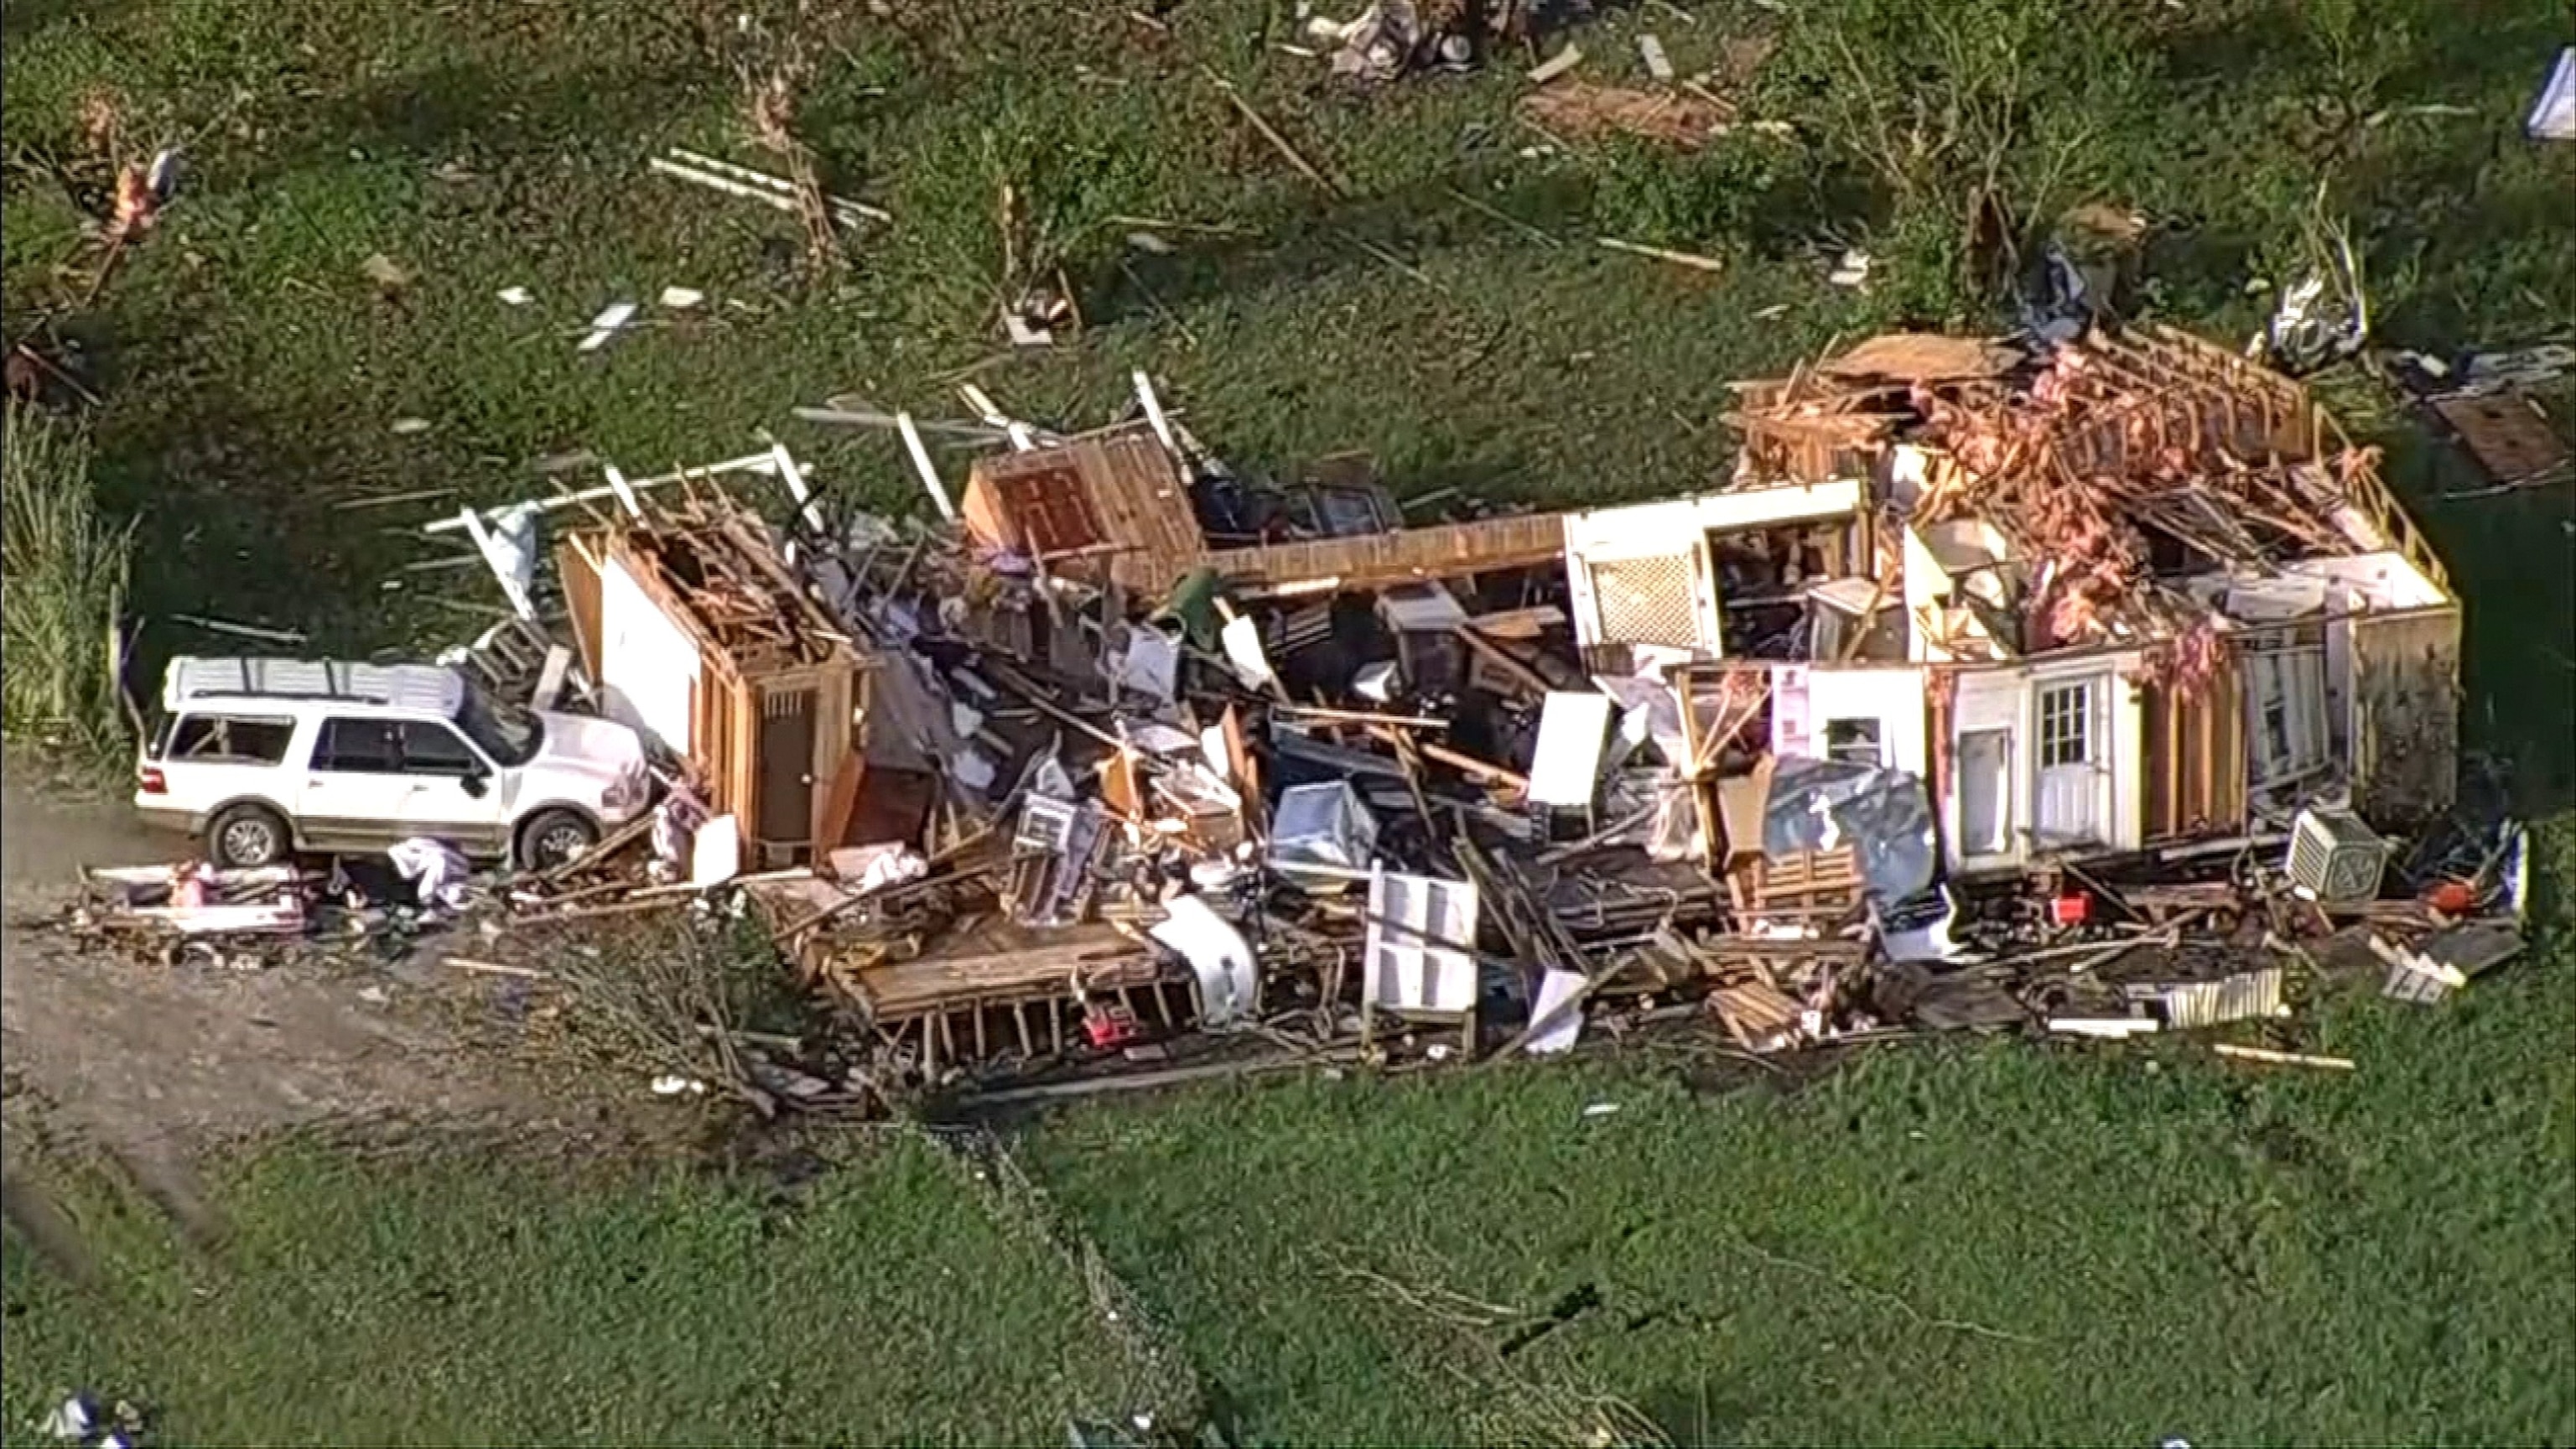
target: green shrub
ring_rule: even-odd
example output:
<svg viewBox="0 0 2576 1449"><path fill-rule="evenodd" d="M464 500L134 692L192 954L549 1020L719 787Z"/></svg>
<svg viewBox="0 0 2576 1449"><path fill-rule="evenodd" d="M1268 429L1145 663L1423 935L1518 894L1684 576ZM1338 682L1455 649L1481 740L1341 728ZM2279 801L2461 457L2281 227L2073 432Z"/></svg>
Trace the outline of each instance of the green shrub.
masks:
<svg viewBox="0 0 2576 1449"><path fill-rule="evenodd" d="M11 742L84 749L109 749L122 738L124 714L115 674L132 548L132 525L112 523L99 508L90 479L90 442L84 430L13 401L0 422L0 454L5 454L5 493L0 499L0 661L0 727Z"/></svg>
<svg viewBox="0 0 2576 1449"><path fill-rule="evenodd" d="M1785 186L1796 179L1799 163L1795 148L1771 137L1741 133L1722 137L1696 155L1678 156L1649 142L1627 139L1604 147L1593 174L1593 222L1605 234L1643 243L1692 250L1716 251L1766 242Z"/></svg>

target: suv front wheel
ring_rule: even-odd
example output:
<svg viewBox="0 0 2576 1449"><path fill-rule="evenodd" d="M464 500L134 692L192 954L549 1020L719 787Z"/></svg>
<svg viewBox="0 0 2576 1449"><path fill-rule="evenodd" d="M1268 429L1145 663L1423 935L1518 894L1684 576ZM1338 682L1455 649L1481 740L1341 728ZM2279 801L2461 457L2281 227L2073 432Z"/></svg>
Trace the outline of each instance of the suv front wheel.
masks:
<svg viewBox="0 0 2576 1449"><path fill-rule="evenodd" d="M561 866L598 843L598 830L586 817L569 810L547 810L538 814L523 827L518 836L517 863L524 870L542 872Z"/></svg>
<svg viewBox="0 0 2576 1449"><path fill-rule="evenodd" d="M283 818L266 807L248 803L232 805L218 812L209 823L206 833L206 848L210 864L220 869L251 869L275 865L285 860L292 850L292 837Z"/></svg>

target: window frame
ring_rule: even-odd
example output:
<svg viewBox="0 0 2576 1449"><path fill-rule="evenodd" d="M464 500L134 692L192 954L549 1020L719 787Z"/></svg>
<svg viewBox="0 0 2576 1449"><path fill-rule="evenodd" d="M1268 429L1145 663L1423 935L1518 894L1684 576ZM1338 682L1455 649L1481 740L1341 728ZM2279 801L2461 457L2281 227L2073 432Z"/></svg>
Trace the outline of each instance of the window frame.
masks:
<svg viewBox="0 0 2576 1449"><path fill-rule="evenodd" d="M449 721L419 718L404 718L392 721L398 772L408 776L439 779L486 778L494 772L493 764L459 727ZM410 734L413 730L432 731L442 734L462 752L462 768L422 768L415 765L412 756Z"/></svg>
<svg viewBox="0 0 2576 1449"><path fill-rule="evenodd" d="M1846 716L1824 719L1819 736L1826 759L1884 769L1888 767L1887 733L1884 720L1875 716ZM1844 751L1856 746L1867 748L1867 759ZM1846 738L1837 741L1837 730L1849 732Z"/></svg>
<svg viewBox="0 0 2576 1449"><path fill-rule="evenodd" d="M189 710L171 715L156 757L166 762L196 765L231 765L274 769L286 765L293 753L298 722L292 715L272 715L240 710L219 709ZM238 726L281 730L273 756L244 751L233 746L232 728ZM185 734L189 726L201 721L223 726L224 749L216 753L196 753L185 748Z"/></svg>
<svg viewBox="0 0 2576 1449"><path fill-rule="evenodd" d="M317 774L396 776L404 774L397 721L383 716L324 714L317 723L314 743L308 758L308 768ZM345 726L381 731L385 761L381 768L355 768L339 764L335 753L338 729Z"/></svg>
<svg viewBox="0 0 2576 1449"><path fill-rule="evenodd" d="M2096 683L2090 679L2060 684L2039 685L2035 702L2036 759L2040 770L2094 766L2092 707Z"/></svg>

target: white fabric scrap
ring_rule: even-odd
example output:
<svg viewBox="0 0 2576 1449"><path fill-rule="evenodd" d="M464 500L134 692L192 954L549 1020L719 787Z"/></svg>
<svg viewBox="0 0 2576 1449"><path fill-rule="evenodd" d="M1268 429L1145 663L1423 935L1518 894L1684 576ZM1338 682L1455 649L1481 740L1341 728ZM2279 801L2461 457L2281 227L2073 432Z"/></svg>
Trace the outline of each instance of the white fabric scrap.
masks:
<svg viewBox="0 0 2576 1449"><path fill-rule="evenodd" d="M898 842L886 842L838 849L829 853L828 864L845 888L862 895L924 877L929 870L925 857Z"/></svg>
<svg viewBox="0 0 2576 1449"><path fill-rule="evenodd" d="M1258 621L1247 614L1228 621L1222 628L1220 638L1226 656L1238 677L1249 689L1266 688L1276 677L1262 645Z"/></svg>
<svg viewBox="0 0 2576 1449"><path fill-rule="evenodd" d="M2562 49L2551 74L2527 122L2528 134L2537 140L2576 141L2576 44Z"/></svg>
<svg viewBox="0 0 2576 1449"><path fill-rule="evenodd" d="M695 792L684 786L672 789L656 809L651 834L652 848L657 861L674 871L691 862L695 834L710 816L709 807Z"/></svg>
<svg viewBox="0 0 2576 1449"><path fill-rule="evenodd" d="M708 818L693 833L690 843L690 884L702 891L724 884L740 872L742 837L738 817L729 814Z"/></svg>
<svg viewBox="0 0 2576 1449"><path fill-rule="evenodd" d="M49 1436L61 1442L74 1443L86 1440L95 1428L95 1414L86 1400L79 1396L72 1396L65 1399L45 1420L41 1430Z"/></svg>
<svg viewBox="0 0 2576 1449"><path fill-rule="evenodd" d="M470 868L464 854L449 843L428 837L410 837L387 849L387 857L400 879L415 883L418 900L423 906L455 910L463 909Z"/></svg>

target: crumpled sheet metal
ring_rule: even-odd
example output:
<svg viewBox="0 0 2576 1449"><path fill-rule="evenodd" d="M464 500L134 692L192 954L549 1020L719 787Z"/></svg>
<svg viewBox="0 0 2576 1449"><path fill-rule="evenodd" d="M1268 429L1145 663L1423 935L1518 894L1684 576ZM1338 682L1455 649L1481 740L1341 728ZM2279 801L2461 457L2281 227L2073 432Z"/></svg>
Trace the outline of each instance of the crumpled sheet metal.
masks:
<svg viewBox="0 0 2576 1449"><path fill-rule="evenodd" d="M1274 810L1269 855L1273 867L1294 877L1300 865L1320 866L1337 871L1364 870L1369 865L1378 833L1377 822L1356 790L1346 780L1293 786L1283 792Z"/></svg>

